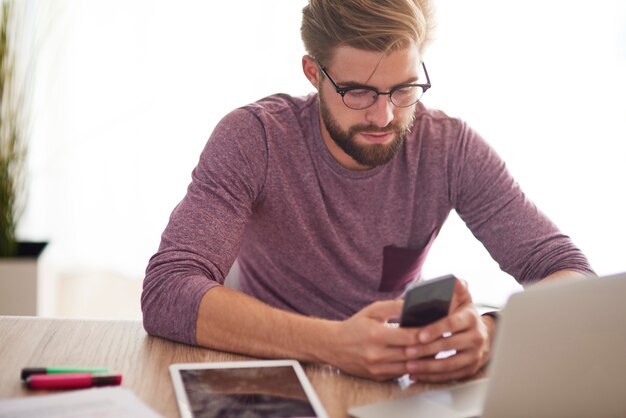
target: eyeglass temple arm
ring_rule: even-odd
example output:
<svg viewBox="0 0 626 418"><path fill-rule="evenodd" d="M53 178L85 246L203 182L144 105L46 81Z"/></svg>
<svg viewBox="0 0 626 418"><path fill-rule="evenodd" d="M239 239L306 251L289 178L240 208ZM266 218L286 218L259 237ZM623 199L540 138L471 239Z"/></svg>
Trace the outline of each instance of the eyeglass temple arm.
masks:
<svg viewBox="0 0 626 418"><path fill-rule="evenodd" d="M422 67L424 71L424 73L426 77L426 85L427 87L423 90L425 91L429 88L431 87L431 83L428 72L426 68L425 64L422 60Z"/></svg>

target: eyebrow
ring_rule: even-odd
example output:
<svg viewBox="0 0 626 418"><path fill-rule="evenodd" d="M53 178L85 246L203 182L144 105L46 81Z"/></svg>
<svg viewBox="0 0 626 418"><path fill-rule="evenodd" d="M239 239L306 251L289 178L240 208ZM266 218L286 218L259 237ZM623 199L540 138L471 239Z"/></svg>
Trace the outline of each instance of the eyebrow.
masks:
<svg viewBox="0 0 626 418"><path fill-rule="evenodd" d="M348 81L344 82L334 81L342 88L348 88L357 87L371 89L379 91L376 87L352 81ZM396 84L389 89L390 90L403 85L415 84L419 81L419 77L410 77L410 78L400 83Z"/></svg>

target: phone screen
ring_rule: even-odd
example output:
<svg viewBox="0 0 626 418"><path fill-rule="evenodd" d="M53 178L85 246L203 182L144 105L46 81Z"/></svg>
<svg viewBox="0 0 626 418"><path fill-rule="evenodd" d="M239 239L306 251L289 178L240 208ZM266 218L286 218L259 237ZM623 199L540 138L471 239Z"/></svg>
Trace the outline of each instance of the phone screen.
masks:
<svg viewBox="0 0 626 418"><path fill-rule="evenodd" d="M424 326L448 315L450 305L454 291L456 279L454 275L448 275L425 281L408 290L405 296L404 306L400 322L400 327L419 327Z"/></svg>

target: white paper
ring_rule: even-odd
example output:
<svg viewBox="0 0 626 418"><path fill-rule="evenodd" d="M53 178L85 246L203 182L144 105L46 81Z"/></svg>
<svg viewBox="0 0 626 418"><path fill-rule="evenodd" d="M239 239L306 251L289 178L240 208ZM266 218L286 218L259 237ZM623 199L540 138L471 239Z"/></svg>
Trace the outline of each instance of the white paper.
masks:
<svg viewBox="0 0 626 418"><path fill-rule="evenodd" d="M116 388L95 388L61 393L0 400L0 418L128 418L156 418L160 417L137 398L132 391L118 387Z"/></svg>

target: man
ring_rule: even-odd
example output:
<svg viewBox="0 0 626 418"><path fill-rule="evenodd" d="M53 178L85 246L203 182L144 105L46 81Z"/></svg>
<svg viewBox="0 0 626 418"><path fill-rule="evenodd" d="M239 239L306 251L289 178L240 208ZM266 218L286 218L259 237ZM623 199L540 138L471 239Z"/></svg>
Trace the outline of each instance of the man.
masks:
<svg viewBox="0 0 626 418"><path fill-rule="evenodd" d="M302 59L303 72L318 93L303 97L276 95L229 113L216 127L201 156L186 195L173 212L159 248L148 265L141 301L147 333L186 343L261 357L284 357L331 364L348 373L382 381L409 373L414 380L439 383L473 375L489 360L495 318L478 314L465 284L458 280L449 316L423 328L406 329L387 326L401 313L401 298L408 284L420 279L419 273L430 246L453 208L501 266L521 283L592 273L585 257L523 194L495 152L466 123L425 107L418 101L430 85L423 56L433 28L432 6L428 0L393 0L382 4L374 0L311 0L303 11L302 36L308 55ZM240 266L240 291L221 286L236 258ZM436 353L451 350L457 353L445 359L435 359Z"/></svg>

